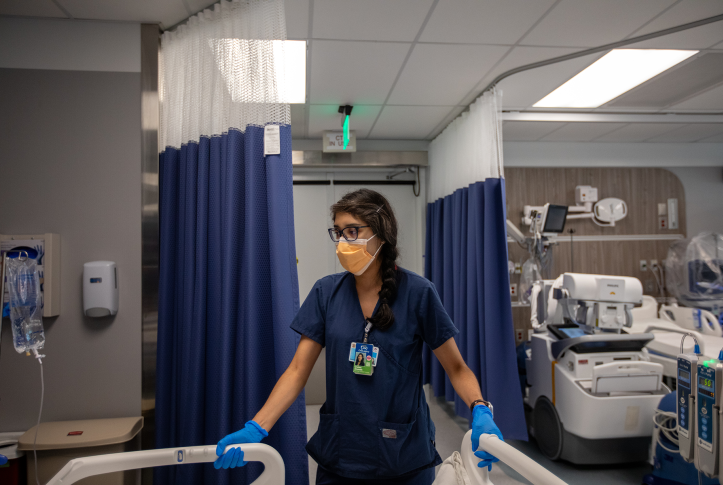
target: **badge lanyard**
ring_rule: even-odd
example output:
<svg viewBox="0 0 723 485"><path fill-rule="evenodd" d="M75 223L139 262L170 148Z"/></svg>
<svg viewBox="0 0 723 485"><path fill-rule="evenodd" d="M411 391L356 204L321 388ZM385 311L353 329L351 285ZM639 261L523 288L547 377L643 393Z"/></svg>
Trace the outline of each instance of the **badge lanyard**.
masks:
<svg viewBox="0 0 723 485"><path fill-rule="evenodd" d="M349 357L349 361L353 362L353 373L359 375L372 375L377 364L379 348L373 345L368 343L368 337L373 325L367 319L364 331L364 335L363 342L352 342Z"/></svg>
<svg viewBox="0 0 723 485"><path fill-rule="evenodd" d="M364 336L363 343L367 344L366 343L368 342L368 336L373 326L372 323L367 320L367 325L365 326L364 333L365 331Z"/></svg>

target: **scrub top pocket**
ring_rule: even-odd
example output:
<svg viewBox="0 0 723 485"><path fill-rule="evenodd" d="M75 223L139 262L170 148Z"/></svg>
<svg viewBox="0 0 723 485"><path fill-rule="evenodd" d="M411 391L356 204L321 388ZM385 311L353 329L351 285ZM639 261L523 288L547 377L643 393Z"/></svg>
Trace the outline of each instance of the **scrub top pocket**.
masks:
<svg viewBox="0 0 723 485"><path fill-rule="evenodd" d="M378 430L379 460L378 477L392 477L409 472L430 464L435 458L434 448L427 423L426 415L420 406L416 412L412 422L404 424L378 421Z"/></svg>
<svg viewBox="0 0 723 485"><path fill-rule="evenodd" d="M339 459L340 414L329 414L325 413L325 404L320 408L320 421L318 430L311 439L307 445L307 449L318 462L320 457L324 457L324 465L328 467L336 467ZM314 454L310 449L314 449Z"/></svg>

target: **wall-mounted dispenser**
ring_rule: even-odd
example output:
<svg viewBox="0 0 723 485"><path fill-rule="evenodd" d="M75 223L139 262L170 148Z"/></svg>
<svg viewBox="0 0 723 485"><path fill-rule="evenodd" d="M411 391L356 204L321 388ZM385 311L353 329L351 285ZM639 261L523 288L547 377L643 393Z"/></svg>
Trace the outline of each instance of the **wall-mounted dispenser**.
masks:
<svg viewBox="0 0 723 485"><path fill-rule="evenodd" d="M117 314L119 303L118 276L117 268L115 262L107 261L96 261L84 263L83 280L83 298L84 314L89 317L103 317Z"/></svg>

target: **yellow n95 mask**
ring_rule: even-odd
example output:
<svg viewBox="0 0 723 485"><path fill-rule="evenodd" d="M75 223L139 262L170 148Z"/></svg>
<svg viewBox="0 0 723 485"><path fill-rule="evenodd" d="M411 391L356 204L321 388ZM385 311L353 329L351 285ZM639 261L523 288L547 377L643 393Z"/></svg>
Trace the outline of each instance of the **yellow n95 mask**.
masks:
<svg viewBox="0 0 723 485"><path fill-rule="evenodd" d="M358 239L354 241L347 241L343 239L337 243L336 253L343 268L357 276L363 274L373 261L384 243L381 244L374 255L369 254L367 250L367 243L376 236L374 235L368 239Z"/></svg>

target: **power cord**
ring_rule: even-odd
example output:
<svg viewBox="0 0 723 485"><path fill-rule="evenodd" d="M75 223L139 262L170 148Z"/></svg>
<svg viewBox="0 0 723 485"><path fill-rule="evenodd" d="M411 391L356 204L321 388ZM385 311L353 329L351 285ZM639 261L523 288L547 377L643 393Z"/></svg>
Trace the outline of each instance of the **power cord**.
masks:
<svg viewBox="0 0 723 485"><path fill-rule="evenodd" d="M41 387L41 394L40 407L36 429L34 439L33 448L36 484L40 485L38 470L37 449L37 438L42 414L44 399L44 375L43 370L42 359L46 356L38 353L37 349L33 349L34 356L38 361L40 365Z"/></svg>
<svg viewBox="0 0 723 485"><path fill-rule="evenodd" d="M680 452L679 449L672 449L665 446L660 437L661 432L665 437L675 445L679 445L679 442L677 430L677 415L673 412L667 412L656 409L653 418L655 427L654 432L654 439L660 447L669 452L677 454Z"/></svg>

